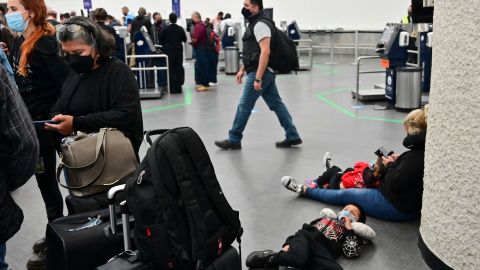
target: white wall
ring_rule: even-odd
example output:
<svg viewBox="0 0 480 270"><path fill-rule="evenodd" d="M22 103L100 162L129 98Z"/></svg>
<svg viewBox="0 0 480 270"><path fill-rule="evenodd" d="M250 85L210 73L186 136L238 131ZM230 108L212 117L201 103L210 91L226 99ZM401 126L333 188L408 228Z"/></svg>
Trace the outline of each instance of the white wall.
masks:
<svg viewBox="0 0 480 270"><path fill-rule="evenodd" d="M264 0L265 7L273 7L275 19L277 23L282 20L290 21L296 19L301 29L313 29L335 27L342 27L346 29L382 29L387 22L400 22L401 17L405 15L407 7L412 0L298 0L294 1L288 0ZM220 10L231 13L234 19L241 19L240 11L243 5L243 0L181 0L182 17L190 16L193 11L198 11L205 17L214 17ZM121 6L129 6L132 11L137 12L139 7L143 6L150 12L159 11L166 16L171 10L171 0L92 0L94 8L102 7L115 16L119 17ZM73 9L78 11L83 8L83 0L46 0L47 5L63 13Z"/></svg>

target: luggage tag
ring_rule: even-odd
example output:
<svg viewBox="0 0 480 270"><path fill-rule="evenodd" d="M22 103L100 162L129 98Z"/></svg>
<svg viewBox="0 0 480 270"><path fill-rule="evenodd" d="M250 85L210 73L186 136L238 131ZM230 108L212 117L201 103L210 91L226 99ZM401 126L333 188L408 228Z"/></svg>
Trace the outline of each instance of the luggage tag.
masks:
<svg viewBox="0 0 480 270"><path fill-rule="evenodd" d="M89 222L85 223L85 224L80 226L76 228L71 229L67 229L66 231L71 232L79 231L92 228L102 224L101 216L99 214L97 217L93 218L89 217Z"/></svg>

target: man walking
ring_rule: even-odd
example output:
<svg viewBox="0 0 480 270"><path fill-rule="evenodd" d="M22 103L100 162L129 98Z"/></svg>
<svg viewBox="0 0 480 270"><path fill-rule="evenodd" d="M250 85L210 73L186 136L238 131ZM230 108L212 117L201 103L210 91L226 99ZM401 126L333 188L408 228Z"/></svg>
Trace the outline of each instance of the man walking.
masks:
<svg viewBox="0 0 480 270"><path fill-rule="evenodd" d="M6 243L10 238L18 232L23 221L23 215L22 211L12 198L10 192L16 189L25 183L33 175L36 162L39 155L39 146L30 115L27 110L17 89L13 84L14 80L8 74L4 67L0 64L0 216L2 220L0 223L0 270L6 270L8 266L5 261ZM0 51L0 58L4 59L4 54Z"/></svg>
<svg viewBox="0 0 480 270"><path fill-rule="evenodd" d="M238 106L232 129L230 130L228 139L221 141L216 141L215 144L219 147L226 150L231 149L241 149L241 141L243 137L243 132L256 102L261 95L270 109L276 113L281 125L285 129L286 135L286 139L276 143L276 147L285 148L301 144L302 142L288 110L282 101L275 83L275 73L268 65L270 53L270 45L272 34L275 29L265 23L268 19L263 11L263 0L245 0L242 13L249 23L243 38L243 65L238 73L236 77L238 83L242 83L242 79L246 72L247 78L243 89L243 93Z"/></svg>
<svg viewBox="0 0 480 270"><path fill-rule="evenodd" d="M169 60L170 90L172 94L177 94L182 93L182 87L184 83L185 79L185 73L183 65L183 47L182 43L184 43L187 41L187 37L185 31L181 26L177 25L177 15L174 13L170 13L169 18L171 24L165 27L160 36L160 44L162 44L164 50L167 55Z"/></svg>

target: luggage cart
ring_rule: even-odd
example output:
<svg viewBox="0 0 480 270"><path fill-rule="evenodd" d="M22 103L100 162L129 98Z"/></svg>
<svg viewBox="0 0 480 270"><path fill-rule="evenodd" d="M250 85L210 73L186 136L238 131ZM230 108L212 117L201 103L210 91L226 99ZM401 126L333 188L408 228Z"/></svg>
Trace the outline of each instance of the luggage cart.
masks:
<svg viewBox="0 0 480 270"><path fill-rule="evenodd" d="M312 47L313 41L310 39L299 39L294 41L297 45L297 54L299 58L299 70L304 70L309 71L312 69L313 65L313 45ZM305 62L302 57L302 53L306 53L304 52L308 53L308 57Z"/></svg>
<svg viewBox="0 0 480 270"><path fill-rule="evenodd" d="M170 93L169 63L168 56L164 54L155 54L153 55L128 55L126 59L140 59L144 60L151 59L165 59L165 66L161 67L156 66L148 67L145 65L145 61L139 61L139 67L131 67L131 70L135 72L137 79L139 83L140 97L142 99L153 99L162 97L162 91L166 90L169 95ZM166 80L167 82L166 89L158 86L158 71L166 71ZM148 73L149 71L153 71L154 75L154 87L150 89L148 83L150 79Z"/></svg>

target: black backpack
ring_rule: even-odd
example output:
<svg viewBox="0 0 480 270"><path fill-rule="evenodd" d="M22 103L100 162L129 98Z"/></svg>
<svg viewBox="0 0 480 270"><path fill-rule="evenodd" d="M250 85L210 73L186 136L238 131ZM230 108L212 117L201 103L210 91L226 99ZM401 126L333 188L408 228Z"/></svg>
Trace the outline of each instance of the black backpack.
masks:
<svg viewBox="0 0 480 270"><path fill-rule="evenodd" d="M126 192L128 204L135 219L135 227L134 240L141 260L150 264L155 269L203 269L216 259L221 256L223 251L228 249L235 240L240 244L240 238L243 232L239 218L239 213L233 210L226 199L216 177L214 169L205 147L199 136L190 128L178 128L167 131L165 130L153 131L146 134L147 140L152 145L137 171L130 181L126 184ZM163 134L152 144L149 136Z"/></svg>
<svg viewBox="0 0 480 270"><path fill-rule="evenodd" d="M296 46L294 42L287 34L276 27L274 22L268 18L263 17L258 20L268 25L272 32L271 42L270 47L270 56L268 66L278 73L283 74L287 74L292 72L297 72L299 69L299 61ZM249 29L254 33L254 25Z"/></svg>

